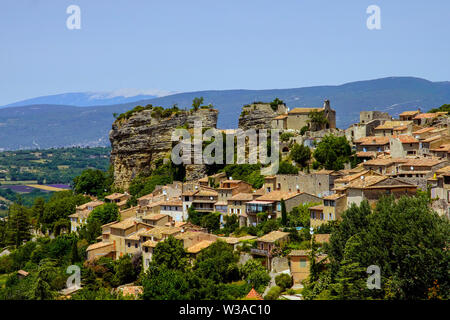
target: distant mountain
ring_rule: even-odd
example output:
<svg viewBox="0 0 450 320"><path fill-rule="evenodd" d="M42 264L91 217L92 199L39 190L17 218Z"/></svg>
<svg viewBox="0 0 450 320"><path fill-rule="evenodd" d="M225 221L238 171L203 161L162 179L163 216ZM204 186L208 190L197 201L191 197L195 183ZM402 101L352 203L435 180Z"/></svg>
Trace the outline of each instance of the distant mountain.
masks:
<svg viewBox="0 0 450 320"><path fill-rule="evenodd" d="M146 90L124 89L108 92L80 92L43 96L24 100L1 106L0 108L32 105L41 104L66 105L83 107L90 106L108 105L128 103L147 99L151 99L167 95L169 94L169 92L157 90Z"/></svg>
<svg viewBox="0 0 450 320"><path fill-rule="evenodd" d="M151 104L155 106L169 107L176 103L181 108L189 108L193 98L203 96L206 104L212 103L219 111L218 128L236 128L242 106L255 101L271 101L277 97L283 100L291 109L295 107L321 107L324 99L329 99L332 107L337 113L337 127L346 128L352 123L359 121L359 112L363 110L371 110L388 111L393 117L404 111L419 108L426 110L450 102L450 82L434 82L414 77L391 77L380 79L354 82L336 86L322 86L288 89L260 90L239 90L205 91L182 93L161 97L114 105L83 107L44 104L0 109L0 149L48 148L79 145L84 146L109 146L108 134L114 119L112 114L125 112L137 105Z"/></svg>

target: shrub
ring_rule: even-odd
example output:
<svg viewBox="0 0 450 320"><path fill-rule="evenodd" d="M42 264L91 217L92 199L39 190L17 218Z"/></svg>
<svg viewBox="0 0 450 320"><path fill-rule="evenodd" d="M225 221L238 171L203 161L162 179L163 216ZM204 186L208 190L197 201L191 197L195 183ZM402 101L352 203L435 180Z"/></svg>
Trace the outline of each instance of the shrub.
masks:
<svg viewBox="0 0 450 320"><path fill-rule="evenodd" d="M264 297L265 300L277 300L280 295L282 291L280 287L278 286L273 286Z"/></svg>
<svg viewBox="0 0 450 320"><path fill-rule="evenodd" d="M293 283L292 277L287 274L283 273L275 277L275 284L281 288L281 291L284 291L289 288L292 287Z"/></svg>

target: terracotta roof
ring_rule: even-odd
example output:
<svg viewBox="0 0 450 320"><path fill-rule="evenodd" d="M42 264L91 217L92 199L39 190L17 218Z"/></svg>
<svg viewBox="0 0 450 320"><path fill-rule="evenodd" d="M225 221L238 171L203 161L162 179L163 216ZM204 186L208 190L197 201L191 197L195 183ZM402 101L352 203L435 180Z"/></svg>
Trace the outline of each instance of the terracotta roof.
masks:
<svg viewBox="0 0 450 320"><path fill-rule="evenodd" d="M142 245L144 247L156 247L158 243L158 242L150 240L145 241Z"/></svg>
<svg viewBox="0 0 450 320"><path fill-rule="evenodd" d="M334 193L334 194L327 196L322 199L327 200L336 200L341 198L345 196L344 194L340 194Z"/></svg>
<svg viewBox="0 0 450 320"><path fill-rule="evenodd" d="M317 206L312 206L307 209L314 210L323 211L324 207L323 205L315 205Z"/></svg>
<svg viewBox="0 0 450 320"><path fill-rule="evenodd" d="M358 188L356 189L365 188L371 186L387 179L389 178L386 176L381 176L375 175L373 176L365 176L364 179L358 179L351 182L347 187L348 188Z"/></svg>
<svg viewBox="0 0 450 320"><path fill-rule="evenodd" d="M181 228L177 227L167 226L155 226L155 227L142 233L143 236L151 236L155 237L159 239L163 238L164 235L172 235L177 233L181 231Z"/></svg>
<svg viewBox="0 0 450 320"><path fill-rule="evenodd" d="M197 253L206 248L210 246L215 241L206 240L202 240L204 241L201 241L186 249L188 250L185 250L189 253Z"/></svg>
<svg viewBox="0 0 450 320"><path fill-rule="evenodd" d="M224 241L228 243L229 244L233 244L233 245L238 243L242 241L251 240L258 238L255 236L247 235L249 236L237 237L219 237L219 239Z"/></svg>
<svg viewBox="0 0 450 320"><path fill-rule="evenodd" d="M424 128L423 128L413 132L413 134L419 134L427 132L432 131L436 128L432 127L426 127Z"/></svg>
<svg viewBox="0 0 450 320"><path fill-rule="evenodd" d="M450 144L444 144L438 147L439 148L434 148L430 149L430 151L441 152L450 152Z"/></svg>
<svg viewBox="0 0 450 320"><path fill-rule="evenodd" d="M249 299L264 300L262 296L261 296L253 287L247 295L246 298Z"/></svg>
<svg viewBox="0 0 450 320"><path fill-rule="evenodd" d="M375 151L371 151L367 152L359 151L361 152L357 152L356 155L358 157L365 158L376 157L376 153L377 154Z"/></svg>
<svg viewBox="0 0 450 320"><path fill-rule="evenodd" d="M93 201L91 201L76 207L77 210L84 210L88 208L89 207L94 207L94 208L98 206L103 205L104 203L103 201L95 200Z"/></svg>
<svg viewBox="0 0 450 320"><path fill-rule="evenodd" d="M393 130L396 131L403 131L408 129L409 128L405 125L401 126L399 126L394 128Z"/></svg>
<svg viewBox="0 0 450 320"><path fill-rule="evenodd" d="M393 159L389 158L385 159L381 158L379 158L375 159L369 160L363 163L363 166L368 166L372 165L377 166L385 166L393 164L397 162Z"/></svg>
<svg viewBox="0 0 450 320"><path fill-rule="evenodd" d="M218 193L215 191L202 189L198 191L195 195L196 196L218 196Z"/></svg>
<svg viewBox="0 0 450 320"><path fill-rule="evenodd" d="M279 120L286 119L288 116L285 114L283 114L278 116L274 118L272 119L274 120Z"/></svg>
<svg viewBox="0 0 450 320"><path fill-rule="evenodd" d="M137 200L148 200L153 198L153 194L151 193L149 194L148 194L138 198Z"/></svg>
<svg viewBox="0 0 450 320"><path fill-rule="evenodd" d="M450 165L448 166L446 166L435 171L435 172L437 175L445 173L450 172Z"/></svg>
<svg viewBox="0 0 450 320"><path fill-rule="evenodd" d="M144 220L157 221L162 219L168 216L169 215L158 213L160 214L149 214L141 218Z"/></svg>
<svg viewBox="0 0 450 320"><path fill-rule="evenodd" d="M88 251L100 248L109 246L113 246L113 243L111 242L98 242L96 243L91 245L86 248L86 251Z"/></svg>
<svg viewBox="0 0 450 320"><path fill-rule="evenodd" d="M107 196L105 196L105 199L112 200L120 199L121 198L127 195L120 193L114 193L112 194L111 194Z"/></svg>
<svg viewBox="0 0 450 320"><path fill-rule="evenodd" d="M126 240L130 240L139 241L140 239L140 237L146 230L143 229L133 233L126 237Z"/></svg>
<svg viewBox="0 0 450 320"><path fill-rule="evenodd" d="M235 195L228 199L228 201L251 201L253 199L253 195L250 193L239 193Z"/></svg>
<svg viewBox="0 0 450 320"><path fill-rule="evenodd" d="M333 173L336 173L334 172L336 171L332 170L321 169L321 170L314 172L317 174L325 174L329 175Z"/></svg>
<svg viewBox="0 0 450 320"><path fill-rule="evenodd" d="M290 234L286 232L277 231L273 231L257 239L258 241L267 242L275 242L288 236Z"/></svg>
<svg viewBox="0 0 450 320"><path fill-rule="evenodd" d="M389 129L393 129L396 127L408 125L412 123L412 121L407 121L387 120L389 121L385 121L385 123L376 127L375 126L375 130Z"/></svg>
<svg viewBox="0 0 450 320"><path fill-rule="evenodd" d="M407 135L398 135L400 136L392 137L398 139L403 143L407 144L408 143L419 143L419 141L415 138L413 136Z"/></svg>
<svg viewBox="0 0 450 320"><path fill-rule="evenodd" d="M175 199L171 199L173 200L161 201L160 205L171 206L182 206L183 203L182 200Z"/></svg>
<svg viewBox="0 0 450 320"><path fill-rule="evenodd" d="M288 114L308 114L312 111L314 111L319 112L325 110L322 108L295 108L288 112Z"/></svg>
<svg viewBox="0 0 450 320"><path fill-rule="evenodd" d="M400 166L434 166L441 163L445 162L445 160L435 159L427 159L424 158L420 159L410 159L408 160Z"/></svg>
<svg viewBox="0 0 450 320"><path fill-rule="evenodd" d="M414 119L419 119L434 118L438 116L434 113L421 113L423 114L419 114L414 117Z"/></svg>
<svg viewBox="0 0 450 320"><path fill-rule="evenodd" d="M299 194L300 193L286 192L278 190L275 190L261 196L255 199L255 200L260 201L281 201L281 199L287 200Z"/></svg>
<svg viewBox="0 0 450 320"><path fill-rule="evenodd" d="M420 110L415 110L417 111L405 111L399 114L399 116L412 116L417 114L420 113Z"/></svg>
<svg viewBox="0 0 450 320"><path fill-rule="evenodd" d="M363 137L355 141L355 144L359 144L363 146L368 145L382 145L389 144L389 137L381 136L369 136L367 137Z"/></svg>
<svg viewBox="0 0 450 320"><path fill-rule="evenodd" d="M121 229L127 229L133 226L136 222L137 221L133 218L129 218L114 224L110 226L110 228Z"/></svg>
<svg viewBox="0 0 450 320"><path fill-rule="evenodd" d="M334 182L337 183L346 183L358 178L363 175L369 173L369 170L363 170L363 171L353 174L344 176L340 178L335 180ZM374 160L370 160L365 163L372 161Z"/></svg>
<svg viewBox="0 0 450 320"><path fill-rule="evenodd" d="M441 135L438 135L434 136L424 139L423 142L431 142L437 140L441 138Z"/></svg>

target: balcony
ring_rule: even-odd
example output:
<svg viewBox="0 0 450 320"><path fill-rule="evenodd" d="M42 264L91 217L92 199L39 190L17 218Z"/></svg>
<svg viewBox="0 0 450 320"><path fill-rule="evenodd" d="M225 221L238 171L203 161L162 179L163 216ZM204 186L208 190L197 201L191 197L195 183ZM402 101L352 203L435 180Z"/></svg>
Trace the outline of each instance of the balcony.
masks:
<svg viewBox="0 0 450 320"><path fill-rule="evenodd" d="M266 250L252 248L251 250L251 254L260 255L262 256L271 257L271 254Z"/></svg>

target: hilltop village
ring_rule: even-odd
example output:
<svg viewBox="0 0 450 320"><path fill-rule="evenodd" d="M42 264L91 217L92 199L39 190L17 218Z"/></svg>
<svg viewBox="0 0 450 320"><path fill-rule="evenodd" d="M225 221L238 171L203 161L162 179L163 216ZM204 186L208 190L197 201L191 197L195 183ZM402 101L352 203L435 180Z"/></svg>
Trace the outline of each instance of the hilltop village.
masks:
<svg viewBox="0 0 450 320"><path fill-rule="evenodd" d="M386 299L388 289L380 293L342 289L341 281L350 281L352 289L365 285L368 265L382 262L381 258L364 266L356 255L358 245L377 242L366 235L378 224L384 224L383 232L388 232L380 246L393 251L395 241L408 241L413 251L418 249L408 235L419 232L419 223L439 225L427 219L436 219L443 223L448 236L450 177L450 137L449 118L446 111L424 112L420 109L403 112L395 119L387 113L378 111L360 112L360 121L343 130L336 128L336 111L329 100L325 100L322 107L289 109L279 98L269 103L257 102L244 106L239 118L239 129L280 129L280 170L274 175L260 175L261 164L217 165L194 164L175 166L170 163L171 131L176 128L192 129L194 121L200 120L206 128L216 128L218 113L211 105L202 107L203 99L198 99L191 110L167 109L150 106L136 108L116 117L110 133L112 187L106 192L92 192L81 187L82 174L77 183L89 200L76 207L75 212L69 215L70 225L61 229L62 234L85 234L93 220L108 208L117 208L117 214L97 226L100 234L85 247L85 264L93 265L107 258L118 262L128 257L140 264L142 274L151 274L147 281L162 281L157 266L172 258L169 254L176 251L187 260L186 270L213 272L205 267L212 255L219 255L218 251L230 252L235 262L223 262L231 270L222 270L213 281L217 285L241 282L241 292L231 297L253 299L276 299L341 298L355 294ZM119 288L135 297L146 296L146 281L137 278ZM436 274L421 284L425 295L438 284L445 285ZM409 227L404 224L395 232L391 214L398 213L398 223L418 223ZM392 286L408 292L401 284L394 284L397 274L392 274L383 279ZM414 218L416 207L426 213L426 218ZM352 250L349 246L351 235L360 235ZM67 297L82 288L62 290ZM409 240L390 239L400 232ZM233 129L218 130L225 135L236 133ZM374 223L365 214L370 213L381 221ZM149 298L168 297L152 291ZM344 259L358 261L357 266L347 265ZM172 273L173 277L183 277L183 273ZM445 256L444 246L437 249ZM351 219L360 219L353 226ZM367 229L356 231L363 224ZM175 295L168 298L187 298Z"/></svg>

